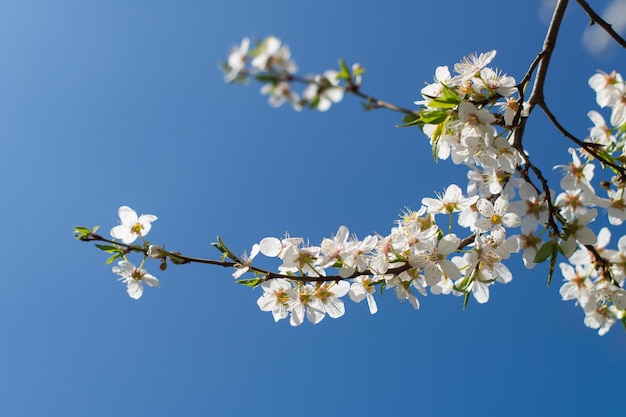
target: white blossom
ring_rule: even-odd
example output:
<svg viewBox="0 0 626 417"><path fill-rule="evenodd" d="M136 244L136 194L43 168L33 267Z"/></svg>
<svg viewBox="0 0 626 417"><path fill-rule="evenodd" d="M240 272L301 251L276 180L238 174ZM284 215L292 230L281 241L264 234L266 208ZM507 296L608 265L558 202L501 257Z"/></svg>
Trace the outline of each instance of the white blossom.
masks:
<svg viewBox="0 0 626 417"><path fill-rule="evenodd" d="M145 270L141 268L137 268L130 262L126 260L118 261L118 265L112 268L113 272L121 277L117 280L127 284L127 292L130 297L134 299L139 299L143 293L143 284L153 287L160 287L158 279L150 274Z"/></svg>
<svg viewBox="0 0 626 417"><path fill-rule="evenodd" d="M136 212L128 206L121 206L118 211L118 215L122 224L112 228L110 232L111 236L116 239L120 239L124 244L130 244L134 242L137 237L142 237L148 234L151 228L151 223L157 220L157 216L150 214L143 214L138 217Z"/></svg>

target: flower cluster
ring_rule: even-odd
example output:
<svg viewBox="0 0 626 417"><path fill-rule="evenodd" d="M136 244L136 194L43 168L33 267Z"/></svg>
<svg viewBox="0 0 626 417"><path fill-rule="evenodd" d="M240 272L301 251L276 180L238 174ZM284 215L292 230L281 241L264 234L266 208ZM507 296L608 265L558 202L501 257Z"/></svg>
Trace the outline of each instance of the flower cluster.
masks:
<svg viewBox="0 0 626 417"><path fill-rule="evenodd" d="M626 279L626 237L619 238L617 250L606 249L612 233L604 226L596 236L587 225L598 216L597 207L605 210L609 225L620 226L626 218L626 180L623 169L623 158L626 142L626 86L621 75L615 72L608 74L600 72L590 77L589 84L595 91L598 105L611 108L610 128L598 111L590 111L588 115L594 126L585 142L594 146L579 152L571 148L572 163L558 166L565 173L560 184L564 191L557 196L555 203L560 209L560 213L567 221L567 232L571 235L562 246L568 261L558 264L565 280L560 290L563 300L574 300L585 312L584 324L597 330L600 335L604 335L617 320L626 320L626 293L623 289ZM598 196L592 182L596 168L593 161L597 155L602 155L604 164L612 164L613 175L599 182L607 197ZM588 149L597 149L601 152L590 153ZM584 159L579 158L578 152Z"/></svg>
<svg viewBox="0 0 626 417"><path fill-rule="evenodd" d="M599 330L600 335L605 334L615 322L616 319L623 320L626 314L626 292L622 288L626 276L624 268L626 257L626 237L622 236L618 243L618 250L604 249L610 240L610 232L606 227L599 232L595 250L604 258L609 260L611 273L615 281L605 279L596 268L595 261L588 250L582 247L578 250L567 260L571 263L562 262L559 266L564 277L564 283L559 290L563 300L575 300L577 305L581 306L585 314L584 323L589 327Z"/></svg>
<svg viewBox="0 0 626 417"><path fill-rule="evenodd" d="M595 126L581 148L570 149L571 163L557 166L564 174L560 182L563 191L557 195L546 187L535 186L527 176L521 177L516 172L524 172L525 152L515 136L521 118L528 116L529 104L518 102L516 82L513 78L487 66L495 56L495 51L469 56L454 66L455 75L446 67L437 67L435 81L421 90L423 100L415 102L423 107L417 122L430 139L434 155L442 159L451 158L455 164L465 164L470 166L468 192L482 197L474 209L485 217L475 222L473 227L482 233L475 238L477 242L499 222L510 225L517 224L517 219L506 218L501 198L520 199L511 203L512 212L519 216L521 233L515 236L518 251L522 251L525 267L532 268L536 263L550 258L553 264L560 252L575 265L576 271L586 272L585 291L579 289L575 298L570 291L564 299L576 299L586 313L585 323L604 334L615 320L624 318L623 306L605 294L622 294L623 279L615 269L620 267L615 254L607 251L602 256L596 249L598 238L588 225L598 217L598 208L606 209L610 225L621 225L626 217L625 191L626 183L622 161L626 136L625 86L620 73L599 73L591 77L588 84L597 92L597 102L602 107L611 107L611 127L607 127L601 114L593 110L588 114ZM595 167L592 161L601 156L603 164L610 164L616 175L600 183L608 198L598 196L592 183ZM573 266L563 263L561 269L568 282L573 278ZM467 219L459 218L460 225L472 224Z"/></svg>
<svg viewBox="0 0 626 417"><path fill-rule="evenodd" d="M415 310L420 308L420 296L449 294L486 303L494 285L510 283L513 275L505 263L514 254L519 252L526 269L549 260L549 283L560 256L568 260L558 264L565 281L560 290L563 300L573 300L585 311L584 324L605 334L616 321L626 322L626 236L619 239L616 250L607 248L611 232L605 227L595 234L592 224L598 220L617 227L626 220L626 87L620 73L597 73L588 82L596 92L598 105L611 109L610 127L598 111L588 112L594 126L585 140L572 139L578 147L569 149L571 162L554 167L562 174L559 193L550 189L547 179L534 168L518 134L531 110L514 78L488 66L496 55L496 51L468 56L453 66L453 73L445 66L437 67L434 82L423 87L416 112L389 106L408 115L407 125L418 125L429 139L435 157L468 166L466 188L453 184L435 198L422 198L419 211L405 210L387 235L370 235L360 240L343 226L315 247L299 237L268 237L253 245L249 255L236 256L221 239L214 245L222 254L222 260L201 260L210 264L232 267L236 282L263 290L257 302L261 310L271 312L275 321L289 318L290 324L297 327L306 320L317 325L327 315L335 319L345 314L344 296L358 303L366 299L370 314L377 313L376 291L392 290L400 301L406 300ZM243 82L251 76L264 83L261 92L270 95L270 104L276 107L287 101L297 110L306 105L325 112L347 92L357 94L361 71L358 65L351 70L341 61L339 72L329 71L307 78L299 78L288 47L272 36L252 47L249 38L233 49L224 67L226 82ZM107 241L112 246L98 245L99 249L114 254L109 260L123 258L113 270L127 286L127 293L134 299L141 297L144 284L158 287L159 281L142 268L146 258L159 259L163 270L168 262L183 263L200 261L150 245L144 238L157 216L138 214L125 205L118 210L121 224L111 229L112 242L84 228L76 228L79 239ZM276 273L253 264L259 254L279 260ZM132 251L143 253L143 262L137 268L125 258ZM307 84L301 96L292 90L294 80ZM603 175L597 175L595 161L601 164ZM131 245L139 236L144 246Z"/></svg>
<svg viewBox="0 0 626 417"><path fill-rule="evenodd" d="M143 240L144 236L150 231L152 222L157 220L157 217L151 214L143 214L139 217L134 210L127 206L121 206L118 211L121 224L112 228L110 232L111 236L115 239L119 239L125 244L132 244L138 237ZM147 272L142 266L137 267L126 259L124 253L117 250L115 258L120 257L125 258L117 263L119 264L113 267L112 272L120 276L119 280L127 285L127 292L130 297L134 299L139 299L143 293L143 284L153 287L160 287L159 280ZM111 251L110 246L108 251Z"/></svg>
<svg viewBox="0 0 626 417"><path fill-rule="evenodd" d="M290 48L275 37L269 36L251 48L250 38L244 38L239 46L234 46L225 62L221 63L225 82L232 83L240 83L247 82L250 76L265 84L261 87L261 93L269 96L269 104L274 107L278 107L285 103L289 104L298 111L305 107L316 109L320 111L327 111L333 103L339 103L343 98L345 89L358 87L363 69L356 63L350 72L343 62L341 71L327 70L321 74L302 77L296 76L297 66L295 61L291 59ZM300 94L293 89L294 82L305 84L305 88Z"/></svg>
<svg viewBox="0 0 626 417"><path fill-rule="evenodd" d="M513 174L522 161L519 150L514 147L514 125L527 113L513 96L517 91L515 79L494 69L486 67L496 55L496 50L478 55L470 55L454 66L455 75L452 75L446 66L438 67L435 73L435 82L421 89L422 100L415 102L422 107L419 119L415 122L421 125L425 134L429 137L435 157L442 159L451 158L455 164L463 163L483 168L491 178L501 171L505 175ZM491 113L492 108L501 109L501 113ZM501 127L502 131L498 131L495 127Z"/></svg>
<svg viewBox="0 0 626 417"><path fill-rule="evenodd" d="M558 195L541 184L537 186L526 176L521 176L528 157L515 136L517 128L529 112L529 104L519 102L517 85L514 78L487 66L496 55L495 51L465 57L454 66L454 74L445 65L437 68L434 82L421 89L420 116L410 123L419 125L430 140L434 156L469 166L467 195L454 183L438 198L423 198L421 210L407 212L388 236L369 236L362 240L348 236L348 229L342 225L333 238L323 240L319 246L305 245L303 239L266 238L258 244L258 252L282 259L277 279L260 273L264 293L258 301L262 310L273 312L275 321L289 317L292 325L300 324L305 313L311 322L318 323L327 311L332 318L343 314L343 304L339 298L347 293L356 303L366 298L372 314L378 310L374 296L376 287L394 290L399 298L419 307L418 294L448 294L472 296L481 304L488 301L492 284L510 282L513 276L504 263L512 254L521 252L525 267L531 268L549 258L552 264L561 253L587 275L583 281L573 277L571 265L562 262L561 268L568 284L573 278L579 286L576 293L565 291L564 299L576 299L586 313L585 324L605 332L615 320L624 318L623 264L626 257L621 251L598 251L598 238L589 226L598 216L598 207L607 209L609 224L618 225L626 218L624 199L624 178L618 175L602 184L609 198L597 197L591 183L594 175L593 154L587 149L570 149L571 163L557 166L564 174L560 183L562 190ZM586 142L603 146L603 155L615 161L623 153L624 139L622 114L624 86L618 73L594 75L589 83L598 93L598 104L612 107L612 128L607 128L599 112L589 112L595 126ZM454 214L458 227L466 229L463 240L450 231ZM434 219L441 214L449 217L447 228L438 226ZM329 308L324 298L329 290L334 294Z"/></svg>

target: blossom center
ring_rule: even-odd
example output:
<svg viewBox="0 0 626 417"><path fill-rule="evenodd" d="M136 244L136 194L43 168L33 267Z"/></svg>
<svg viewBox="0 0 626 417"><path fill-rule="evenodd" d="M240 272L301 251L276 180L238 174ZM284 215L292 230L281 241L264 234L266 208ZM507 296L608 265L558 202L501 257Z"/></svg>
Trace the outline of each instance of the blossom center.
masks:
<svg viewBox="0 0 626 417"><path fill-rule="evenodd" d="M135 223L131 228L131 232L138 235L141 235L141 231L143 230L143 225L140 223Z"/></svg>
<svg viewBox="0 0 626 417"><path fill-rule="evenodd" d="M145 275L145 271L141 269L137 268L134 268L131 273L131 277L137 281L141 281L144 275Z"/></svg>

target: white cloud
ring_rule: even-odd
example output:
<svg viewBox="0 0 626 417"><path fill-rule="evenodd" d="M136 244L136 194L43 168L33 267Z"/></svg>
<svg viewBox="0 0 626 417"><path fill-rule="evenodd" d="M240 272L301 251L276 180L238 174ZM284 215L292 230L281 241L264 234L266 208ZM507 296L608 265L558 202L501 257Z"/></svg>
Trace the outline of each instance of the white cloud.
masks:
<svg viewBox="0 0 626 417"><path fill-rule="evenodd" d="M539 19L547 25L550 21L557 3L557 0L542 0L538 11Z"/></svg>
<svg viewBox="0 0 626 417"><path fill-rule="evenodd" d="M586 28L582 37L582 43L587 52L598 57L602 55L615 43L605 31L599 25L595 24ZM604 10L599 14L610 24L616 32L623 36L626 31L626 0L612 0Z"/></svg>

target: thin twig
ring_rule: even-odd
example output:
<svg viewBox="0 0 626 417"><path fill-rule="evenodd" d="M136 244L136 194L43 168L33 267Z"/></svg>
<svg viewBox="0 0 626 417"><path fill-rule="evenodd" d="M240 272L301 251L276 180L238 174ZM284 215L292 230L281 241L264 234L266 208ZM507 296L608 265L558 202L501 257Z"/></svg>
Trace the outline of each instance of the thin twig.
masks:
<svg viewBox="0 0 626 417"><path fill-rule="evenodd" d="M618 165L606 159L597 153L597 145L589 142L585 142L577 138L564 128L549 109L544 100L536 104L543 110L543 111L556 128L567 138L571 140L595 158L599 160L601 163L611 167L618 171L622 180L626 180L626 170L620 165Z"/></svg>
<svg viewBox="0 0 626 417"><path fill-rule="evenodd" d="M605 30L607 34L615 40L622 48L626 48L626 40L613 30L612 25L607 22L595 12L587 2L583 0L576 0L577 2L589 16L592 22L597 24Z"/></svg>
<svg viewBox="0 0 626 417"><path fill-rule="evenodd" d="M359 86L358 86L350 82L348 86L332 86L332 88L340 88L346 93L355 95L366 100L373 108L385 108L397 112L413 116L419 116L419 111L405 108L374 97L361 91ZM294 81L305 84L314 84L320 87L329 87L321 85L311 78L305 78L289 74L283 81Z"/></svg>

